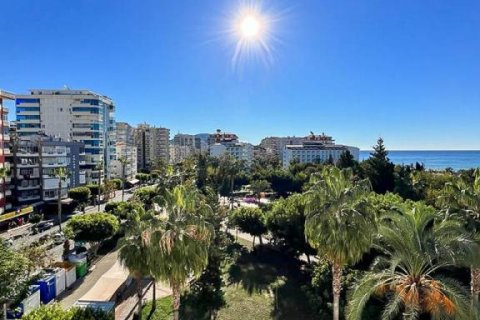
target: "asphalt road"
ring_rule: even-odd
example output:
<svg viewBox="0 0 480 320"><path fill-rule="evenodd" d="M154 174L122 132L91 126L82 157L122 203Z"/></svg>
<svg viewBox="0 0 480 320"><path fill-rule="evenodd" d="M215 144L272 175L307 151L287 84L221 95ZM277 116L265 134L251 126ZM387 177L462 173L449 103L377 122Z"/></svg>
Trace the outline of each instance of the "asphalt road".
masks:
<svg viewBox="0 0 480 320"><path fill-rule="evenodd" d="M18 250L35 242L37 242L41 237L52 235L60 231L59 230L58 221L54 218L55 225L51 228L43 232L36 234L31 234L31 230L32 224L27 224L18 228L13 229L2 234L0 236L6 239L14 237L13 248ZM87 213L98 212L98 206L88 206L85 211ZM67 222L73 215L63 215L62 229L66 226ZM121 191L117 191L115 196L108 201L121 201ZM134 194L126 191L125 190L124 200L126 201ZM100 205L100 212L104 210L106 202ZM62 245L59 245L60 248L63 248ZM61 251L61 249L56 249L57 251Z"/></svg>

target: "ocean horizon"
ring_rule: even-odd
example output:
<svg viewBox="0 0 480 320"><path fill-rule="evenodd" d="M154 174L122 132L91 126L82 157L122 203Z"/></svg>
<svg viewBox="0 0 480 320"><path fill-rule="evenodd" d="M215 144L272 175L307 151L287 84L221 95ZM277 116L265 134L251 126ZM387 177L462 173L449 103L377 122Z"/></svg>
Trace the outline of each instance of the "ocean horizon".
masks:
<svg viewBox="0 0 480 320"><path fill-rule="evenodd" d="M405 164L403 165L414 164L417 162L421 163L428 169L434 169L439 170L449 168L456 170L476 168L480 167L480 150L389 150L389 155L388 156L394 164ZM360 161L367 159L373 150L360 150Z"/></svg>

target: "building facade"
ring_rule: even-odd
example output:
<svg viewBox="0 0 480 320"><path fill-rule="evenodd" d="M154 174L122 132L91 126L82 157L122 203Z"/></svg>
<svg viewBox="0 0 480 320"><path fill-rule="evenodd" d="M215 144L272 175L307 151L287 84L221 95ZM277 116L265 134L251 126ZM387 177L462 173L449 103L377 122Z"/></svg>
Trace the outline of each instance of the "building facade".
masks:
<svg viewBox="0 0 480 320"><path fill-rule="evenodd" d="M296 161L300 163L323 163L331 160L335 163L339 160L341 155L348 150L353 155L354 159L358 161L360 152L359 148L350 146L331 144L326 144L320 141L310 140L312 141L305 141L298 145L286 145L283 151L282 161L284 169L288 167L292 161Z"/></svg>
<svg viewBox="0 0 480 320"><path fill-rule="evenodd" d="M124 178L128 180L133 179L137 173L137 148L135 144L134 133L134 128L125 122L117 122L116 125L117 138L116 139L116 153L117 159L113 163L113 177L120 178Z"/></svg>
<svg viewBox="0 0 480 320"><path fill-rule="evenodd" d="M134 138L137 151L137 170L150 170L158 161L162 161L168 164L170 151L169 146L170 129L159 127L152 127L147 124L139 124L134 131Z"/></svg>
<svg viewBox="0 0 480 320"><path fill-rule="evenodd" d="M13 101L15 98L14 94L0 90L0 161L0 167L2 170L2 174L0 177L0 215L4 213L12 208L10 183L11 181L11 171L9 159L11 152L10 147L9 149L10 137L9 133L8 108L4 105L7 100Z"/></svg>
<svg viewBox="0 0 480 320"><path fill-rule="evenodd" d="M82 185L86 183L86 171L79 168L84 164L85 151L84 144L80 142L67 141L63 141L57 138L35 135L25 137L21 138L17 137L13 145L13 168L14 174L13 181L15 200L15 205L18 207L43 201L56 201L58 198L59 182L61 181L61 198L67 198L68 189ZM63 169L66 176L62 179L58 176L59 169Z"/></svg>
<svg viewBox="0 0 480 320"><path fill-rule="evenodd" d="M81 167L86 173L86 183L96 183L99 173L110 178L112 169L112 163L116 158L115 107L111 98L86 90L48 90L36 89L30 91L30 95L16 95L16 108L17 134L19 139L38 134L50 136L66 141L75 141L85 143L85 160Z"/></svg>

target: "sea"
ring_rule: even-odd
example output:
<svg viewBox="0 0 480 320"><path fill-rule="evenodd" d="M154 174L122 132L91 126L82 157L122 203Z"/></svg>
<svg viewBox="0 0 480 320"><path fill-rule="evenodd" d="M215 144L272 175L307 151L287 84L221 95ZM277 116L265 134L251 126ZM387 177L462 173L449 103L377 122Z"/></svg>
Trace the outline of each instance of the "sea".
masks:
<svg viewBox="0 0 480 320"><path fill-rule="evenodd" d="M388 156L394 164L414 164L417 162L424 164L425 168L430 169L439 170L449 168L456 170L475 168L480 167L480 150L476 151L390 151ZM362 150L360 153L360 160L366 160L370 155L371 151Z"/></svg>

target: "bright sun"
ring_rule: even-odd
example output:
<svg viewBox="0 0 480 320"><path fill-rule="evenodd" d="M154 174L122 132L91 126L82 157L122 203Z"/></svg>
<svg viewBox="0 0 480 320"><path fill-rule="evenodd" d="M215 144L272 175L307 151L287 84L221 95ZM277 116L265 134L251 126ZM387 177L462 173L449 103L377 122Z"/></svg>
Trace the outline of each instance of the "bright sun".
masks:
<svg viewBox="0 0 480 320"><path fill-rule="evenodd" d="M241 21L240 26L240 30L242 37L246 39L253 40L258 39L261 29L261 24L258 17L257 17L253 15L246 15Z"/></svg>

